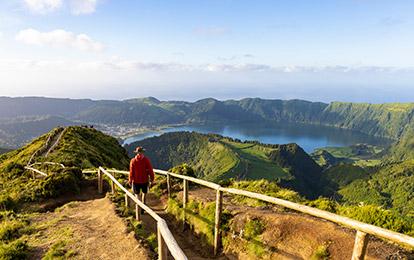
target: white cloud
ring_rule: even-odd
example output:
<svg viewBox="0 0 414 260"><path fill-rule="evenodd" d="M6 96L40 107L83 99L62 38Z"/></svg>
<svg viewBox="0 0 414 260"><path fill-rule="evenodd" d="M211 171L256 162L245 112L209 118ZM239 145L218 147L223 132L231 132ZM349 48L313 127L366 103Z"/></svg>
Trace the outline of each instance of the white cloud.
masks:
<svg viewBox="0 0 414 260"><path fill-rule="evenodd" d="M257 64L223 65L207 65L199 66L168 62L148 62L136 60L123 60L115 56L104 60L84 62L47 60L0 60L0 70L2 74L2 83L0 87L0 94L10 96L19 96L36 95L78 98L111 99L123 99L140 96L154 96L161 99L181 99L195 100L207 97L214 97L218 99L240 98L257 96L266 98L299 99L330 102L336 100L362 102L413 102L409 99L413 96L412 82L414 82L414 68L380 67L359 67L351 68L344 66L309 66L273 67Z"/></svg>
<svg viewBox="0 0 414 260"><path fill-rule="evenodd" d="M43 14L52 12L62 7L63 5L63 0L21 0L26 7L33 13L36 13Z"/></svg>
<svg viewBox="0 0 414 260"><path fill-rule="evenodd" d="M0 31L0 42L3 38L3 35Z"/></svg>
<svg viewBox="0 0 414 260"><path fill-rule="evenodd" d="M77 15L82 14L89 14L95 12L96 7L99 1L97 0L71 0L71 8L73 13Z"/></svg>
<svg viewBox="0 0 414 260"><path fill-rule="evenodd" d="M75 35L71 32L66 31L62 30L56 30L49 32L42 33L34 29L25 29L27 30L22 30L16 35L15 39L21 42L32 45L45 46L51 46L55 47L60 46L66 46L82 51L92 51L97 52L104 51L107 47L102 43L98 42L94 42L90 37L84 34Z"/></svg>
<svg viewBox="0 0 414 260"><path fill-rule="evenodd" d="M205 35L220 35L224 34L228 32L228 28L226 27L219 27L211 28L199 27L194 30L194 31L196 34Z"/></svg>

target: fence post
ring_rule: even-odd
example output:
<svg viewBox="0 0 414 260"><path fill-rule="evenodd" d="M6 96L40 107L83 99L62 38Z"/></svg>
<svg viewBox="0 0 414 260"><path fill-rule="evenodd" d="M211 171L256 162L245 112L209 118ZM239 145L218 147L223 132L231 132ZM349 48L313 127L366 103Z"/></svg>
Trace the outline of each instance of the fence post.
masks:
<svg viewBox="0 0 414 260"><path fill-rule="evenodd" d="M185 225L186 217L186 213L185 209L188 202L188 180L184 179L183 186L183 221Z"/></svg>
<svg viewBox="0 0 414 260"><path fill-rule="evenodd" d="M136 203L135 206L136 216L136 220L141 221L141 213L139 205ZM135 194L135 196L139 201L139 195L137 194Z"/></svg>
<svg viewBox="0 0 414 260"><path fill-rule="evenodd" d="M222 198L223 192L218 189L217 188L216 203L215 223L214 238L214 255L217 255L220 247L220 223L222 212Z"/></svg>
<svg viewBox="0 0 414 260"><path fill-rule="evenodd" d="M357 231L354 247L352 256L352 260L364 260L365 255L367 247L368 241L368 236L365 232L359 231Z"/></svg>
<svg viewBox="0 0 414 260"><path fill-rule="evenodd" d="M158 221L157 226L157 232L158 246L158 250L159 260L167 260L167 256L168 250L167 252L167 247L161 233L161 227Z"/></svg>
<svg viewBox="0 0 414 260"><path fill-rule="evenodd" d="M116 193L115 188L115 183L112 179L111 181L111 188L112 194L115 194ZM115 179L115 172L112 172L112 175Z"/></svg>
<svg viewBox="0 0 414 260"><path fill-rule="evenodd" d="M103 184L102 173L101 169L98 169L98 194L102 194L102 188Z"/></svg>
<svg viewBox="0 0 414 260"><path fill-rule="evenodd" d="M32 173L33 179L36 179L35 172L33 170Z"/></svg>
<svg viewBox="0 0 414 260"><path fill-rule="evenodd" d="M126 192L125 195L125 207L128 208L128 196Z"/></svg>
<svg viewBox="0 0 414 260"><path fill-rule="evenodd" d="M169 173L167 173L167 187L169 198L171 195L171 177Z"/></svg>

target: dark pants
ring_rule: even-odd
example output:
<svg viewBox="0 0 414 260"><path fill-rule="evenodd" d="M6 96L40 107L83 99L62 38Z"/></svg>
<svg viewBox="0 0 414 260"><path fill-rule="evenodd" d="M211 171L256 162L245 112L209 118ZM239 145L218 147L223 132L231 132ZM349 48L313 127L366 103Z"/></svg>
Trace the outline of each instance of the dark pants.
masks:
<svg viewBox="0 0 414 260"><path fill-rule="evenodd" d="M148 182L144 183L137 183L133 182L133 192L136 194L140 194L140 190L141 191L146 194L148 190Z"/></svg>

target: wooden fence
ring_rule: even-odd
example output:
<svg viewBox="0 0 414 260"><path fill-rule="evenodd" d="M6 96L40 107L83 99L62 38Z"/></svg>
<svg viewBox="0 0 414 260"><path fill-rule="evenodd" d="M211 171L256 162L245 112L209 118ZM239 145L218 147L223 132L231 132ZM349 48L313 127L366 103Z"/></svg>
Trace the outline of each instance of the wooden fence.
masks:
<svg viewBox="0 0 414 260"><path fill-rule="evenodd" d="M125 192L125 201L127 205L128 197L134 201L136 205L136 218L139 219L140 217L141 208L143 209L151 216L157 221L158 252L160 260L167 260L167 250L169 250L174 259L179 260L189 260L183 252L174 238L165 221L165 220L160 217L150 208L143 203L135 196L117 181L114 176L116 171L112 171L112 174L108 172L111 170L106 170L99 166L98 175L98 192L101 194L103 190L103 174L110 178L111 182L111 189L112 193L116 193L115 185ZM91 171L84 171L87 172L93 172Z"/></svg>
<svg viewBox="0 0 414 260"><path fill-rule="evenodd" d="M220 222L223 205L222 200L224 192L236 195L240 195L260 200L278 205L287 208L314 216L328 220L333 222L353 229L357 231L351 260L363 260L365 255L370 234L382 238L395 242L399 244L414 248L414 238L410 236L399 233L361 222L329 212L269 196L252 192L231 188L224 188L217 184L191 177L177 174L166 171L154 169L154 172L167 177L167 184L168 194L171 195L172 190L171 177L179 178L183 180L183 208L188 202L188 182L190 181L210 188L216 191L216 207L215 218L214 241L214 253L217 254L220 247ZM157 229L158 241L159 259L163 260L167 259L167 250L169 250L172 256L178 260L186 260L188 259L183 252L172 235L165 221L118 182L115 178L115 173L129 174L129 171L110 170L106 170L99 166L98 175L98 191L101 195L103 191L103 175L108 176L111 181L111 189L112 193L116 192L115 186L118 186L121 190L125 192L125 202L127 205L128 197L136 204L136 218L140 219L141 208L144 210L157 221ZM25 168L37 173L45 175L45 173L29 167ZM82 171L85 172L94 173L97 171Z"/></svg>
<svg viewBox="0 0 414 260"><path fill-rule="evenodd" d="M358 221L342 216L315 208L303 205L257 193L231 188L224 188L217 184L195 178L181 175L161 170L154 169L154 172L167 177L167 187L169 195L171 195L171 177L179 178L183 180L183 208L188 201L188 181L190 181L210 188L216 191L216 209L215 218L214 241L214 251L216 255L220 247L220 221L222 210L222 202L223 192L225 192L236 195L240 195L260 200L278 205L287 208L314 216L328 220L333 222L353 229L357 231L354 246L352 257L351 260L360 260L364 259L368 243L369 235L372 235L390 240L399 244L414 248L414 238L410 236L385 229ZM108 171L127 174L130 172L125 171L111 170Z"/></svg>

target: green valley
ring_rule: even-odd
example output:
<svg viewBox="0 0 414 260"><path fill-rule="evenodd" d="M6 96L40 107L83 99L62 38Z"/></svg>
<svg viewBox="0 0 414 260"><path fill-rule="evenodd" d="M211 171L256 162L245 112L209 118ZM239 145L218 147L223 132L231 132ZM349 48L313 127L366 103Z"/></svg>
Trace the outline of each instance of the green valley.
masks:
<svg viewBox="0 0 414 260"><path fill-rule="evenodd" d="M156 137L148 138L125 146L130 156L134 156L133 151L139 145L147 148L146 156L150 158L154 167L162 169L169 169L176 165L186 163L195 168L197 177L212 181L217 181L230 178L251 180L264 179L271 181L280 182L282 186L291 188L310 198L319 197L321 190L322 169L296 144L274 145L263 144L256 141L242 141L214 134L202 134L194 132L172 132Z"/></svg>

